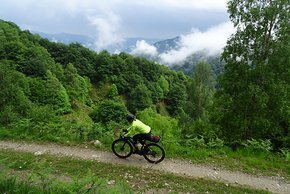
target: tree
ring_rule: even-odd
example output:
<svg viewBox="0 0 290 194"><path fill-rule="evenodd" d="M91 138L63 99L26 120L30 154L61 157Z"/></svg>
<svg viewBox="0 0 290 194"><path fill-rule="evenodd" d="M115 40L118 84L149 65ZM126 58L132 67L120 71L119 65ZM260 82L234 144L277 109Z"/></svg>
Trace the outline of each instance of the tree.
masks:
<svg viewBox="0 0 290 194"><path fill-rule="evenodd" d="M66 89L71 101L73 101L77 100L84 103L91 103L90 100L89 94L90 88L90 82L78 74L77 70L74 66L73 64L69 63L65 69L64 74L64 79Z"/></svg>
<svg viewBox="0 0 290 194"><path fill-rule="evenodd" d="M125 105L122 101L118 101L110 99L105 99L107 100L102 101L98 107L92 112L90 116L96 123L99 122L104 124L108 124L110 121L114 121L120 123L124 123L125 121L126 116L128 113L127 109Z"/></svg>
<svg viewBox="0 0 290 194"><path fill-rule="evenodd" d="M213 95L215 90L214 85L215 87L215 83L214 74L209 64L208 64L204 62L199 62L196 66L192 82L189 87L189 93L188 97L189 99L189 103L193 106L189 106L190 108L188 111L191 117L196 119L199 118L207 118L208 113L208 109L209 109L213 102Z"/></svg>
<svg viewBox="0 0 290 194"><path fill-rule="evenodd" d="M214 120L223 127L223 134L229 142L251 138L271 139L273 143L275 140L282 141L283 136L289 136L290 112L290 95L289 84L290 86L289 74L290 70L289 61L289 0L251 0L247 1L241 0L231 0L228 4L229 17L238 31L229 39L222 55L223 60L226 62L224 73L221 78L220 83L222 88L218 93L216 103L216 111ZM282 58L277 60L277 55Z"/></svg>
<svg viewBox="0 0 290 194"><path fill-rule="evenodd" d="M142 110L149 107L151 105L152 105L151 93L145 84L140 84L132 91L131 98L131 108L132 112L135 112L137 110Z"/></svg>
<svg viewBox="0 0 290 194"><path fill-rule="evenodd" d="M163 91L163 94L166 95L167 95L167 94L169 91L169 84L167 80L166 80L164 76L160 76L158 82L159 85Z"/></svg>
<svg viewBox="0 0 290 194"><path fill-rule="evenodd" d="M148 86L149 90L152 92L151 95L153 103L155 104L157 103L164 98L164 94L162 89L158 83L156 82L152 82L154 83L150 83Z"/></svg>
<svg viewBox="0 0 290 194"><path fill-rule="evenodd" d="M56 112L62 114L69 112L71 109L71 105L69 101L69 97L66 91L66 90L60 82L55 76L54 74L53 74L49 71L47 71L46 76L46 80L45 85L46 89L44 94L45 98L44 102L42 103L51 105Z"/></svg>
<svg viewBox="0 0 290 194"><path fill-rule="evenodd" d="M118 89L116 85L114 84L112 84L111 89L110 89L108 97L110 98L114 98L118 96L119 92L118 94Z"/></svg>
<svg viewBox="0 0 290 194"><path fill-rule="evenodd" d="M19 120L20 119L27 116L30 110L32 105L31 101L27 98L26 94L28 91L28 84L24 74L16 71L14 66L8 61L0 61L0 124L6 125Z"/></svg>
<svg viewBox="0 0 290 194"><path fill-rule="evenodd" d="M170 89L165 99L165 102L168 110L171 115L175 116L179 114L179 113L183 111L187 95L186 94L186 89L184 85L178 84L174 84Z"/></svg>

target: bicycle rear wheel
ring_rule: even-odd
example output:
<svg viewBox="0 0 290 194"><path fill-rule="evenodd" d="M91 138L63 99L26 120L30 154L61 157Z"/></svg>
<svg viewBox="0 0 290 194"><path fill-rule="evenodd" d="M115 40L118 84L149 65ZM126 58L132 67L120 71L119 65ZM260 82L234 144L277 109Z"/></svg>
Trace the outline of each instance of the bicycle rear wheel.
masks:
<svg viewBox="0 0 290 194"><path fill-rule="evenodd" d="M132 147L131 143L124 139L119 139L115 140L112 144L112 150L115 155L121 158L126 158L130 156L132 154L133 150L133 145Z"/></svg>
<svg viewBox="0 0 290 194"><path fill-rule="evenodd" d="M143 155L145 159L151 163L155 163L156 164L162 162L165 157L165 152L163 148L157 144L153 143L149 143L151 144L147 144L144 148L145 152L145 154Z"/></svg>

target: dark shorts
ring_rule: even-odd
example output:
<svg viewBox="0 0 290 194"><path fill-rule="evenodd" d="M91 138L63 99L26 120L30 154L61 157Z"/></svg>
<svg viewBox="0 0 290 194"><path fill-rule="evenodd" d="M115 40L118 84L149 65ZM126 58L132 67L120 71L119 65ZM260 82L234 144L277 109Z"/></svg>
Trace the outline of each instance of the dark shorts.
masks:
<svg viewBox="0 0 290 194"><path fill-rule="evenodd" d="M137 134L133 136L133 140L134 144L137 144L137 141L141 143L142 144L144 144L144 140L151 140L151 133L146 133L148 134Z"/></svg>

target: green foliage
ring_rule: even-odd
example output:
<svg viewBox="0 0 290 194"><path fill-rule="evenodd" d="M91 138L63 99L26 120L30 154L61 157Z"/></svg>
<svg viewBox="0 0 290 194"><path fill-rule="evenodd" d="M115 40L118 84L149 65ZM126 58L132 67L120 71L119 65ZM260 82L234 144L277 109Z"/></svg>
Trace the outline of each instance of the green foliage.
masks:
<svg viewBox="0 0 290 194"><path fill-rule="evenodd" d="M56 112L61 114L69 112L71 110L71 106L69 101L69 97L66 91L66 90L61 83L56 77L56 76L49 71L46 73L45 94L44 92L45 99L44 103L47 104L51 105Z"/></svg>
<svg viewBox="0 0 290 194"><path fill-rule="evenodd" d="M183 85L174 84L170 89L170 90L167 95L165 101L167 108L167 109L171 115L175 116L179 114L183 111L184 104L186 100L187 96L186 97L185 86Z"/></svg>
<svg viewBox="0 0 290 194"><path fill-rule="evenodd" d="M283 157L285 157L286 161L290 161L290 151L288 149L284 148L280 150Z"/></svg>
<svg viewBox="0 0 290 194"><path fill-rule="evenodd" d="M53 63L54 63L52 59L50 57L47 51L42 47L33 45L32 47L26 48L25 49L23 53L22 58L21 60L17 61L18 65L17 69L21 72L27 75L34 76L44 76L46 73L46 71L52 69Z"/></svg>
<svg viewBox="0 0 290 194"><path fill-rule="evenodd" d="M125 104L121 101L117 101L109 99L105 99L107 100L103 100L97 108L91 113L91 116L95 123L96 122L100 122L104 124L105 124L111 121L120 122L124 122L127 114L128 114L127 108L126 108Z"/></svg>
<svg viewBox="0 0 290 194"><path fill-rule="evenodd" d="M148 107L153 107L157 104L162 106L162 112L167 116L167 108L171 106L171 110L176 109L175 115L182 111L186 92L184 84L188 78L183 74L172 71L168 68L143 59L124 53L110 55L107 51L96 53L78 44L65 45L60 43L53 43L27 31L22 31L13 23L5 22L0 20L0 35L1 43L0 48L2 85L0 97L1 103L0 107L1 111L0 116L2 125L9 125L8 129L18 134L20 138L30 139L34 138L55 141L76 141L92 139L98 132L94 132L91 122L87 122L87 115L91 113L92 119L97 123L101 123L103 127L101 131L102 135L98 134L101 138L109 137L107 143L113 138L112 130L117 128L119 124L124 125L125 117L127 113L127 105L131 112L141 111ZM168 99L170 90L173 93L182 92L181 99L178 93L167 107L163 100ZM110 86L104 91L103 86ZM174 91L178 86L180 91ZM95 107L93 113L91 107Z"/></svg>
<svg viewBox="0 0 290 194"><path fill-rule="evenodd" d="M168 95L167 94L169 91L169 84L167 80L166 80L164 76L160 76L159 81L158 79L158 83L162 90L164 95Z"/></svg>
<svg viewBox="0 0 290 194"><path fill-rule="evenodd" d="M119 93L118 92L117 86L114 84L112 84L111 89L109 93L109 97L112 98L117 97Z"/></svg>
<svg viewBox="0 0 290 194"><path fill-rule="evenodd" d="M248 149L255 151L261 151L268 152L272 150L272 145L270 141L271 140L262 140L250 139L252 140L247 140L246 143L242 143L242 145L243 145Z"/></svg>
<svg viewBox="0 0 290 194"><path fill-rule="evenodd" d="M223 148L224 146L224 141L218 138L212 139L211 139L208 141L205 140L203 136L190 138L190 136L189 136L183 141L185 142L181 142L181 144L187 147L200 148L219 149Z"/></svg>
<svg viewBox="0 0 290 194"><path fill-rule="evenodd" d="M206 145L205 141L203 137L199 138L197 137L193 137L195 138L187 139L185 140L184 145L189 147L200 148L205 148L206 146Z"/></svg>
<svg viewBox="0 0 290 194"><path fill-rule="evenodd" d="M145 84L140 84L132 91L131 98L132 100L130 108L132 113L134 109L135 110L142 110L149 107L152 104L151 93L148 89Z"/></svg>
<svg viewBox="0 0 290 194"><path fill-rule="evenodd" d="M179 122L179 126L181 129L181 131L183 138L190 139L196 137L202 137L208 142L219 137L220 137L220 130L218 126L214 125L203 119L192 120L188 115L184 114L180 117Z"/></svg>
<svg viewBox="0 0 290 194"><path fill-rule="evenodd" d="M198 118L207 119L208 117L208 112L213 102L213 96L215 89L214 90L215 83L214 74L209 65L203 62L201 62L196 65L196 69L193 76L193 80L189 87L188 96L189 101L190 105L188 106L187 107L186 112L188 112L192 118Z"/></svg>
<svg viewBox="0 0 290 194"><path fill-rule="evenodd" d="M111 121L105 124L99 123L94 123L89 133L88 134L89 140L98 140L100 141L102 145L97 145L98 147L102 147L104 146L108 148L112 146L111 145L114 140L114 139L118 138L121 132L121 129L123 129L127 126L125 124L117 123L113 121Z"/></svg>
<svg viewBox="0 0 290 194"><path fill-rule="evenodd" d="M289 61L290 57L289 46L289 10L289 1L251 1L233 0L228 2L228 10L231 20L237 28L237 32L229 39L222 55L223 60L226 62L224 73L220 79L221 89L218 93L215 105L213 121L221 126L223 130L223 136L226 137L227 143L254 138L255 139L269 139L276 142L274 146L279 147L284 141L282 136L289 136L290 117L289 112L290 103L289 90L290 81L289 77ZM283 145L289 148L289 144Z"/></svg>
<svg viewBox="0 0 290 194"><path fill-rule="evenodd" d="M210 140L207 144L208 148L223 148L224 146L224 141L221 139L217 138L215 139L210 139Z"/></svg>
<svg viewBox="0 0 290 194"><path fill-rule="evenodd" d="M151 108L147 108L147 109L137 113L137 118L138 118L151 127L151 132L155 135L159 135L162 137L162 141L174 141L174 140L178 139L179 135L180 135L180 131L178 128L178 124L177 120L169 117L160 115L156 111Z"/></svg>
<svg viewBox="0 0 290 194"><path fill-rule="evenodd" d="M164 94L162 88L157 84L159 83L155 82L154 83L149 85L149 90L153 92L151 92L151 97L152 101L154 104L160 102L163 98L164 100Z"/></svg>
<svg viewBox="0 0 290 194"><path fill-rule="evenodd" d="M23 180L15 176L7 177L6 176L0 179L0 193L11 193L20 194L25 193L29 194L48 193L107 193L111 194L116 193L133 193L128 187L128 185L122 182L119 182L113 186L109 187L105 179L99 179L92 175L91 176L87 175L87 177L80 178L78 177L74 177L73 181L69 182L65 182L48 176L46 175L38 174L33 176L33 179L31 178L27 180Z"/></svg>
<svg viewBox="0 0 290 194"><path fill-rule="evenodd" d="M0 124L6 125L11 123L17 121L23 117L26 117L31 107L31 103L29 99L28 99L26 95L29 91L27 81L22 73L16 71L13 66L9 61L0 61L0 118Z"/></svg>
<svg viewBox="0 0 290 194"><path fill-rule="evenodd" d="M96 57L96 53L91 51L88 49L77 43L70 44L68 47L67 45L60 43L56 43L50 42L42 38L39 42L50 54L55 61L56 62L61 64L65 66L70 63L74 64L74 65L78 71L81 76L86 76L90 78L90 80L95 80L95 72L96 72L93 64L95 63Z"/></svg>
<svg viewBox="0 0 290 194"><path fill-rule="evenodd" d="M74 64L69 63L66 67L64 71L64 84L68 94L70 98L70 101L73 102L77 100L83 103L87 104L91 104L92 102L89 95L91 89L90 86L90 81L87 79L81 76L77 73L77 69L72 65Z"/></svg>

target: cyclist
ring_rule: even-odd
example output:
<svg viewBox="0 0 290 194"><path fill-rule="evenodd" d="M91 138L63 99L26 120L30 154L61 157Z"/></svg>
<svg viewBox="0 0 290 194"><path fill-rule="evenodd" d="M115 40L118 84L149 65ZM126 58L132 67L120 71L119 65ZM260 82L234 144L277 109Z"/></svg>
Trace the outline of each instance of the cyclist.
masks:
<svg viewBox="0 0 290 194"><path fill-rule="evenodd" d="M127 117L128 122L130 123L130 127L127 129L128 131L129 132L124 135L126 137L133 136L133 141L135 149L134 153L139 153L138 142L138 141L142 144L144 144L144 140L151 140L151 127L145 124L139 120L135 118L136 117L132 114L129 114Z"/></svg>

